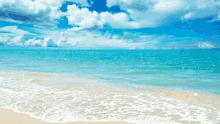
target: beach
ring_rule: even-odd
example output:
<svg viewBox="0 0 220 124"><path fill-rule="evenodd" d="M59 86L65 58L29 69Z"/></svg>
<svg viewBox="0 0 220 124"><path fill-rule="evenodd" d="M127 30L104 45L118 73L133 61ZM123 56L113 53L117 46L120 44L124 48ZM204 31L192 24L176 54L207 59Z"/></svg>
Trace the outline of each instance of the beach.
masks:
<svg viewBox="0 0 220 124"><path fill-rule="evenodd" d="M79 123L108 123L113 124L115 123L120 124L126 123L141 124L150 123L148 124L167 123L174 124L203 123L218 124L220 121L220 96L209 93L205 93L185 91L178 91L171 89L148 87L136 88L128 87L114 87L101 83L96 83L94 79L90 77L84 77L73 75L63 75L43 73L21 72L0 72L0 99L1 97L0 106L1 122L8 124L13 124L40 123L44 124L53 123L66 123L70 124Z"/></svg>
<svg viewBox="0 0 220 124"><path fill-rule="evenodd" d="M32 119L36 119L45 123L50 123L54 124L59 123L77 123L82 122L89 123L106 123L121 122L135 124L210 124L218 124L220 121L220 87L219 82L220 70L219 59L216 59L220 51L200 50L109 50L78 50L46 49L8 48L4 47L0 53L0 109L12 112L12 114L28 116ZM12 118L7 116L10 121L17 121Z"/></svg>
<svg viewBox="0 0 220 124"><path fill-rule="evenodd" d="M220 124L220 0L0 0L0 124Z"/></svg>
<svg viewBox="0 0 220 124"><path fill-rule="evenodd" d="M17 113L11 110L4 109L0 109L0 123L3 124L130 124L126 122L76 122L60 123L49 123L42 120L33 118L31 117L27 114L25 114ZM190 122L183 122L180 124L198 124L201 122L197 122L194 121ZM153 120L152 123L154 123ZM218 124L217 122L216 124Z"/></svg>
<svg viewBox="0 0 220 124"><path fill-rule="evenodd" d="M33 118L26 114L22 114L13 112L12 110L0 109L0 123L3 124L51 124L53 123L48 123L39 119L37 119ZM129 124L125 122L72 122L70 123L63 123L64 124ZM61 123L59 123L59 124L63 124ZM55 124L54 122L53 124Z"/></svg>

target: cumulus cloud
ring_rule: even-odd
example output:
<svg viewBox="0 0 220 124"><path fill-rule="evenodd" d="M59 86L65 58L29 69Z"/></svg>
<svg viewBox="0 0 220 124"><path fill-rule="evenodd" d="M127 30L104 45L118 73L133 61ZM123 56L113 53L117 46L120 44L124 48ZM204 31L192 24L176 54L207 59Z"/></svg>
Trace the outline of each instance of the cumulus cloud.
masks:
<svg viewBox="0 0 220 124"><path fill-rule="evenodd" d="M53 41L52 39L48 37L49 38L45 38L43 41L43 46L48 47L57 47L58 46L57 42Z"/></svg>
<svg viewBox="0 0 220 124"><path fill-rule="evenodd" d="M50 38L44 38L43 40L34 38L32 39L27 40L29 41L24 42L24 46L28 46L39 47L58 47L58 46L57 42L54 41Z"/></svg>
<svg viewBox="0 0 220 124"><path fill-rule="evenodd" d="M123 38L113 36L110 34L102 35L100 32L86 31L87 30L75 32L73 31L51 31L49 30L42 32L46 35L36 35L24 30L20 29L16 26L5 26L7 27L0 28L0 45L3 46L18 46L39 47L61 47L77 49L144 49L145 47L145 43L138 43L130 42L126 39L121 39ZM59 34L61 36L56 36Z"/></svg>
<svg viewBox="0 0 220 124"><path fill-rule="evenodd" d="M105 25L105 24L109 25L113 28L118 29L135 29L139 28L144 27L147 25L152 25L147 22L143 23L142 23L139 21L129 21L130 18L129 17L126 13L122 12L121 13L117 13L113 14L108 12L104 12L100 13L100 16L101 24Z"/></svg>
<svg viewBox="0 0 220 124"><path fill-rule="evenodd" d="M107 0L107 7L119 6L121 10L123 10L127 12L115 13L111 13L107 11L99 13L95 11L91 12L87 7L91 6L90 5L87 0L0 0L0 20L10 21L24 23L22 22L29 23L36 25L49 26L54 26L58 23L57 20L64 16L67 16L70 25L74 26L73 30L78 30L96 28L102 28L106 25L109 25L113 28L126 29L124 28L133 29L151 27L155 27L160 26L164 20L168 17L177 17L183 20L195 19L199 18L203 18L211 16L214 16L213 21L209 22L219 21L220 2L217 0L167 0ZM75 2L76 4L84 8L80 9L75 5L68 5L68 12L61 12L60 8L66 1Z"/></svg>
<svg viewBox="0 0 220 124"><path fill-rule="evenodd" d="M107 0L107 7L119 6L120 8L128 13L129 13L129 18L141 25L139 28L148 27L153 27L160 26L160 25L163 21L165 19L168 17L172 17L176 18L179 16L180 19L185 20L195 19L202 18L211 17L209 16L216 17L212 20L215 21L219 21L218 14L219 16L220 6L219 8L220 5L218 0L188 0ZM149 24L144 25L143 26L146 22Z"/></svg>
<svg viewBox="0 0 220 124"><path fill-rule="evenodd" d="M77 30L81 29L92 28L96 27L101 29L104 25L108 25L116 29L135 29L149 27L155 27L159 25L162 21L165 18L174 12L178 12L182 7L183 2L180 0L172 1L174 0L119 0L107 0L107 5L109 8L113 6L118 6L123 10L127 12L125 13L126 12L115 13L113 14L109 12L104 12L98 13L95 11L91 12L87 9L84 8L82 9L77 8L75 5L69 6L68 7L68 14L69 24L76 25L73 29ZM87 24L88 27L84 26ZM90 20L92 21L87 21Z"/></svg>
<svg viewBox="0 0 220 124"><path fill-rule="evenodd" d="M20 29L15 26L9 26L0 28L0 46L17 46L40 47L59 47L75 49L153 49L172 48L170 49L177 48L199 48L203 49L208 48L216 48L211 42L203 42L194 44L190 44L186 42L181 42L181 44L178 42L167 42L167 40L173 41L177 39L176 37L168 35L148 35L141 33L125 32L121 34L116 34L105 32L107 33L103 34L101 32L93 30L93 31L89 30L71 31L66 30L62 30L56 31L58 30L51 31L50 29L42 31L41 29L38 31L45 35L36 35L24 30ZM189 37L185 38L185 39L189 40Z"/></svg>
<svg viewBox="0 0 220 124"><path fill-rule="evenodd" d="M22 45L22 41L24 37L24 36L29 35L35 35L27 31L20 29L16 26L7 26L5 27L0 28L0 45L7 46L20 46Z"/></svg>
<svg viewBox="0 0 220 124"><path fill-rule="evenodd" d="M198 48L205 49L210 49L215 48L215 44L214 46L211 42L201 42L203 43L198 43Z"/></svg>
<svg viewBox="0 0 220 124"><path fill-rule="evenodd" d="M126 39L122 37L110 34L111 33L101 34L100 32L94 31L81 30L81 31L74 32L76 31L54 31L53 34L49 31L47 32L50 32L50 37L52 37L53 39L47 38L41 39L43 38L32 38L28 40L23 43L24 46L39 47L59 47L63 48L80 49L154 49L156 44L156 41L154 44L153 41L145 42L133 42L128 39ZM54 39L52 34L57 35L58 35L59 32L60 37Z"/></svg>
<svg viewBox="0 0 220 124"><path fill-rule="evenodd" d="M26 42L26 36L32 37L36 35L34 34L29 32L18 28L17 26L8 26L0 28L0 45L3 46L26 46L43 47L57 47L58 45L57 43L50 38L49 37L42 39L44 40L34 38L28 39Z"/></svg>
<svg viewBox="0 0 220 124"><path fill-rule="evenodd" d="M99 28L99 29L103 28L104 25L108 25L116 29L126 29L126 28L130 29L134 29L143 27L147 25L151 25L149 22L145 21L146 22L128 21L130 20L129 16L125 13L124 12L116 13L113 14L108 12L103 12L99 13L95 11L92 12L88 10L90 9L84 8L81 9L76 6L76 5L72 4L74 5L70 5L67 7L68 11L67 10L68 16L67 14L68 22L69 24L75 26L70 30L75 31L85 29Z"/></svg>
<svg viewBox="0 0 220 124"><path fill-rule="evenodd" d="M42 46L42 40L38 39L37 41L34 37L34 39L30 39L24 43L24 46L31 46L38 47Z"/></svg>
<svg viewBox="0 0 220 124"><path fill-rule="evenodd" d="M86 0L80 0L82 1L76 0L31 0L0 0L0 18L1 20L10 21L15 21L23 23L23 22L28 23L45 26L52 26L56 24L57 23L55 20L60 18L61 17L67 15L59 10L59 9L65 1L68 1L80 3L80 5L84 6L88 6L88 4Z"/></svg>
<svg viewBox="0 0 220 124"><path fill-rule="evenodd" d="M0 46L21 46L22 45L22 41L23 37L21 34L21 36L17 36L11 37L7 35L1 35L0 38Z"/></svg>
<svg viewBox="0 0 220 124"><path fill-rule="evenodd" d="M80 9L75 5L74 4L72 5L67 7L68 11L68 16L67 16L69 24L74 25L76 25L80 27L80 29L82 29L91 28L96 26L101 27L102 25L101 23L100 25L98 14L96 11L90 12L88 8L84 8Z"/></svg>
<svg viewBox="0 0 220 124"><path fill-rule="evenodd" d="M113 6L119 6L120 8L121 9L125 11L129 14L129 18L138 25L136 28L155 27L159 26L163 20L164 19L169 16L173 15L178 12L183 8L182 6L183 2L180 0L138 0L115 0L107 0L107 5L109 8ZM135 7L133 6L134 4L135 6Z"/></svg>
<svg viewBox="0 0 220 124"><path fill-rule="evenodd" d="M47 25L50 25L51 22L54 21L55 17L52 13L56 13L51 11L54 11L54 9L44 4L39 3L31 1L32 0L11 0L5 1L1 0L0 3L0 17L4 19L10 19L14 20L19 21L36 24L40 24L39 23L43 25L43 24L47 23Z"/></svg>
<svg viewBox="0 0 220 124"><path fill-rule="evenodd" d="M163 42L163 40L167 41L167 39L172 41L177 38L172 36L166 35L148 35L141 33L124 32L123 34L116 34L105 32L107 33L103 34L97 31L91 31L85 30L77 31L71 31L65 30L57 31L45 30L43 33L41 30L39 31L46 35L35 35L31 33L21 29L19 29L15 26L6 27L0 28L0 45L7 46L17 46L40 47L59 47L75 49L153 49L172 48L170 49L177 48L199 48L203 49L208 48L216 48L211 42L203 42L195 44L188 45L184 43L180 44L177 42ZM17 33L15 34L11 32ZM188 37L185 39L189 39Z"/></svg>

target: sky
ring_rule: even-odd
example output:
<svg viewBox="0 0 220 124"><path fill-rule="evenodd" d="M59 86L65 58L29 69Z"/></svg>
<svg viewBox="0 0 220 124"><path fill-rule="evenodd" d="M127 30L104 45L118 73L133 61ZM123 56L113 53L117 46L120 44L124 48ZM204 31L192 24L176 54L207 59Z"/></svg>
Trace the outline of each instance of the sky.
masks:
<svg viewBox="0 0 220 124"><path fill-rule="evenodd" d="M0 0L0 46L14 46L37 47L72 48L70 49L207 49L220 48L220 0L46 0Z"/></svg>

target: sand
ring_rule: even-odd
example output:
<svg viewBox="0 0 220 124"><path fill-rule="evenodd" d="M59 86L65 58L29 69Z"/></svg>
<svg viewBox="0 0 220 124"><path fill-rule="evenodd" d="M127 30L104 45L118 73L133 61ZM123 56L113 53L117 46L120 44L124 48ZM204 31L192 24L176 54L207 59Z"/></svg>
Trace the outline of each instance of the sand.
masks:
<svg viewBox="0 0 220 124"><path fill-rule="evenodd" d="M127 124L124 120L133 120L138 121L136 124L139 124L139 122L148 124L152 123L156 124L163 123L175 124L180 123L186 124L207 123L219 124L220 120L220 96L211 93L186 91L177 91L172 89L168 89L151 87L135 88L131 89L127 88L117 88L94 82L86 77L67 75L59 75L38 73L18 72L0 72L0 108L6 108L4 109L0 109L0 124L51 124L42 120L31 117L27 114L16 113L10 108L18 108L18 112L37 113L39 118L46 113L49 116L61 112L62 112L61 117L59 114L54 116L54 120L48 120L55 122L59 122L58 120L66 119L62 115L70 114L82 120L79 115L83 118L88 116L92 121L94 117L100 118L97 120L106 120L106 117L110 118L109 115L113 113L117 119L114 120L122 120L121 122L73 122L69 122L66 124ZM132 117L144 117L140 119ZM55 108L53 105L59 106ZM92 106L93 110L89 110ZM112 111L108 111L110 107ZM49 110L53 108L53 112ZM36 112L37 109L41 112ZM98 113L102 113L99 116Z"/></svg>
<svg viewBox="0 0 220 124"><path fill-rule="evenodd" d="M0 109L0 124L50 124L52 123L48 123L38 119L33 118L26 114L17 113L11 110L5 109ZM129 124L125 122L68 122L70 123L65 123L68 124ZM63 123L58 123L61 124Z"/></svg>

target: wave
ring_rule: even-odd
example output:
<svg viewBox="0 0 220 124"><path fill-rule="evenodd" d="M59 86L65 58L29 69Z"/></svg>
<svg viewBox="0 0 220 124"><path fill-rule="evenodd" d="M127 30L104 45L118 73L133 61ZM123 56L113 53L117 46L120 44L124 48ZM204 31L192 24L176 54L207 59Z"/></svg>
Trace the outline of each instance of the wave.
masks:
<svg viewBox="0 0 220 124"><path fill-rule="evenodd" d="M165 123L176 124L186 122L193 122L214 124L220 122L220 108L219 104L220 98L213 95L207 95L197 92L182 91L180 92L160 88L146 87L136 90L125 88L116 87L98 83L92 78L68 75L60 75L36 73L14 72L0 72L0 108L11 109L16 112L28 114L33 117L39 119L52 123L60 123L84 121L95 122L120 121L125 121L129 123L141 124L156 123Z"/></svg>

